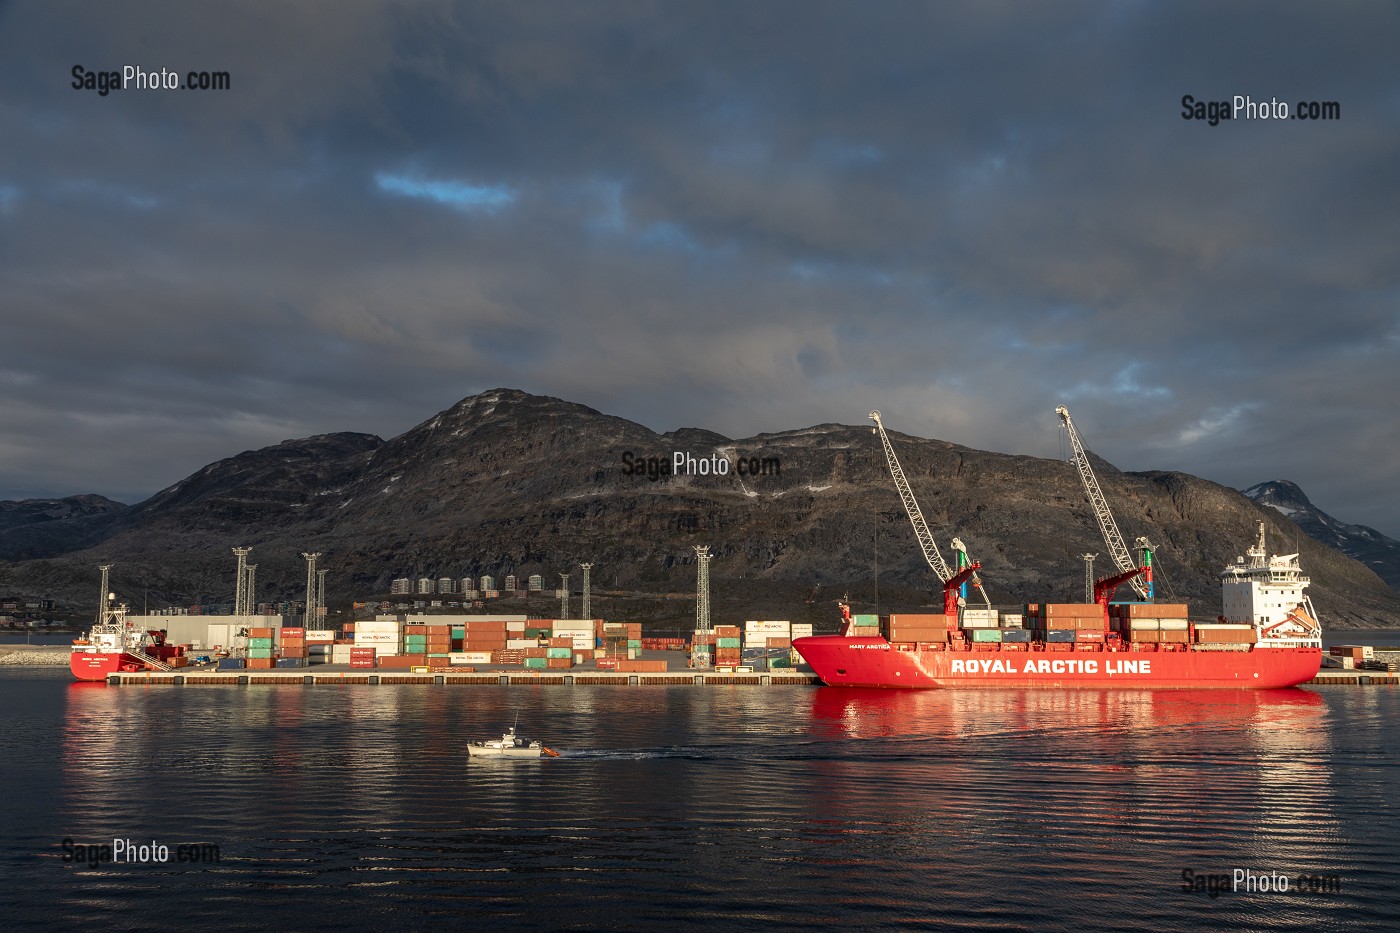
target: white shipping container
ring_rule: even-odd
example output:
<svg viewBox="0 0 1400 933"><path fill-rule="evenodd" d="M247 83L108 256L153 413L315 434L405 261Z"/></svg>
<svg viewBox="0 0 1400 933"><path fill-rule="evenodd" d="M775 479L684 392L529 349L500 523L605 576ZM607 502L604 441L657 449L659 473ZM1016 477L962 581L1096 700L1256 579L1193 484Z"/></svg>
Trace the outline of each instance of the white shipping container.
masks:
<svg viewBox="0 0 1400 933"><path fill-rule="evenodd" d="M802 637L811 637L813 633L813 626L809 623L794 623L791 627L791 638L794 639Z"/></svg>
<svg viewBox="0 0 1400 933"><path fill-rule="evenodd" d="M333 642L337 634L332 630L307 630L305 633L305 638L308 643L315 642Z"/></svg>
<svg viewBox="0 0 1400 933"><path fill-rule="evenodd" d="M760 633L785 634L790 631L791 623L785 620L747 620L745 624L745 631L751 633Z"/></svg>
<svg viewBox="0 0 1400 933"><path fill-rule="evenodd" d="M538 647L539 639L522 639L507 639L506 644L506 649L521 649L534 647Z"/></svg>
<svg viewBox="0 0 1400 933"><path fill-rule="evenodd" d="M399 631L401 624L396 621L383 622L377 621L360 621L355 623L354 632L395 632Z"/></svg>
<svg viewBox="0 0 1400 933"><path fill-rule="evenodd" d="M992 618L972 616L971 613L965 613L962 620L962 627L966 629L983 628L989 628L994 629L998 627L998 623L996 619Z"/></svg>
<svg viewBox="0 0 1400 933"><path fill-rule="evenodd" d="M587 637L573 637L571 647L577 650L587 650L595 648L595 640L591 635Z"/></svg>
<svg viewBox="0 0 1400 933"><path fill-rule="evenodd" d="M370 645L377 646L388 644L398 644L400 639L398 632L364 632L357 629L354 636L354 644L359 645Z"/></svg>
<svg viewBox="0 0 1400 933"><path fill-rule="evenodd" d="M1188 627L1188 619L1168 619L1164 618L1158 620L1160 630L1186 631Z"/></svg>
<svg viewBox="0 0 1400 933"><path fill-rule="evenodd" d="M491 664L491 652L479 651L473 651L471 652L453 652L449 654L449 662L453 665Z"/></svg>
<svg viewBox="0 0 1400 933"><path fill-rule="evenodd" d="M1004 613L999 616L1000 626L1004 628L1019 628L1023 627L1023 616L1019 614L1008 614Z"/></svg>
<svg viewBox="0 0 1400 933"><path fill-rule="evenodd" d="M995 626L998 616L998 611L994 609L990 610L984 609L964 609L962 615L965 624L969 619L979 621L991 621Z"/></svg>
<svg viewBox="0 0 1400 933"><path fill-rule="evenodd" d="M507 632L524 632L527 624L523 621L519 621L517 622L507 622Z"/></svg>

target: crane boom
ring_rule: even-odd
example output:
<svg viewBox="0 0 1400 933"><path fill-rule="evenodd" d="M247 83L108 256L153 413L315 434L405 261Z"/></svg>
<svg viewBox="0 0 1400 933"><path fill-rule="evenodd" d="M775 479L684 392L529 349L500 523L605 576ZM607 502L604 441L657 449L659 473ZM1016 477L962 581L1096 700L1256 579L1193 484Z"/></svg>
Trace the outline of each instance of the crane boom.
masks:
<svg viewBox="0 0 1400 933"><path fill-rule="evenodd" d="M881 440L890 471L916 535L926 561L942 583L947 584L954 576L938 549L918 504L914 496L883 425L879 411L871 411L868 417L875 422L877 432Z"/></svg>
<svg viewBox="0 0 1400 933"><path fill-rule="evenodd" d="M1110 555L1120 574L1138 570L1138 565L1133 559L1118 528L1102 491L1089 463L1085 449L1066 407L1060 406L1054 409L1061 419L1069 436L1075 463L1087 496L1097 519ZM1151 599L1149 589L1138 574L1126 580L1141 600ZM1139 544L1146 544L1145 539L1139 539Z"/></svg>

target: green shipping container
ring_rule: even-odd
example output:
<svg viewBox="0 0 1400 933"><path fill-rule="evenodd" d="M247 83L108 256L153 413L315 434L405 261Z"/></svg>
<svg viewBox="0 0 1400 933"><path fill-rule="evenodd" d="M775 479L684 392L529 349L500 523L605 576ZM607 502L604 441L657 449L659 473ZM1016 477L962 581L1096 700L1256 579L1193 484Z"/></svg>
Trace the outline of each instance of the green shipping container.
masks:
<svg viewBox="0 0 1400 933"><path fill-rule="evenodd" d="M629 639L627 642L627 647L632 648L642 648L641 639Z"/></svg>
<svg viewBox="0 0 1400 933"><path fill-rule="evenodd" d="M530 657L524 659L524 666L528 668L535 668L542 669L547 667L547 658L536 658Z"/></svg>
<svg viewBox="0 0 1400 933"><path fill-rule="evenodd" d="M429 653L426 657L435 658L446 658L450 657L450 653Z"/></svg>
<svg viewBox="0 0 1400 933"><path fill-rule="evenodd" d="M878 614L856 614L852 617L855 625L868 626L874 626L879 624Z"/></svg>
<svg viewBox="0 0 1400 933"><path fill-rule="evenodd" d="M981 643L996 642L1002 642L1002 633L1000 629L971 629L972 641Z"/></svg>
<svg viewBox="0 0 1400 933"><path fill-rule="evenodd" d="M247 654L248 658L267 659L273 658L273 649L269 647L249 647Z"/></svg>
<svg viewBox="0 0 1400 933"><path fill-rule="evenodd" d="M523 637L528 638L544 638L551 637L551 629L547 628L525 628Z"/></svg>
<svg viewBox="0 0 1400 933"><path fill-rule="evenodd" d="M546 649L547 653L547 658L572 658L572 648L555 648L551 647Z"/></svg>
<svg viewBox="0 0 1400 933"><path fill-rule="evenodd" d="M717 647L722 648L741 648L741 638L716 638Z"/></svg>
<svg viewBox="0 0 1400 933"><path fill-rule="evenodd" d="M273 647L274 643L273 638L248 638L248 647L262 649Z"/></svg>
<svg viewBox="0 0 1400 933"><path fill-rule="evenodd" d="M453 626L451 630L451 638L458 640L464 640L466 631L465 626Z"/></svg>

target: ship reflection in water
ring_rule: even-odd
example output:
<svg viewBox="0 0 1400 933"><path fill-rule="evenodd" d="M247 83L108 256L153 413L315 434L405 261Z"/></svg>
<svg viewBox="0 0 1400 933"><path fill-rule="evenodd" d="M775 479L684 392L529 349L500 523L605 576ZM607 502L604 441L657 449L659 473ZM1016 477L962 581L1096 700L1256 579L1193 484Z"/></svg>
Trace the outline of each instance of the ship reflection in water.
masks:
<svg viewBox="0 0 1400 933"><path fill-rule="evenodd" d="M85 869L81 876L10 846L3 853L17 869L15 911L50 925L83 923L95 904L114 928L184 928L211 904L236 905L245 927L300 925L292 916L316 916L318 924L357 926L389 911L406 927L470 921L493 925L649 929L689 916L720 927L766 925L906 928L933 922L962 929L1139 927L1180 932L1227 924L1250 929L1325 927L1339 908L1377 927L1400 878L1385 852L1400 827L1390 801L1400 794L1394 749L1383 739L1400 710L1394 691L887 691L830 688L540 687L113 688L65 683L42 708L65 765L51 783L25 788L12 838L94 841L119 837L218 844L225 857L216 871ZM1235 867L1340 876L1342 894L1277 902L1255 896L1208 898L1180 891L1182 871L1228 872ZM569 750L562 758L507 768L471 766L463 745L517 714ZM38 824L45 812L62 814L61 825Z"/></svg>

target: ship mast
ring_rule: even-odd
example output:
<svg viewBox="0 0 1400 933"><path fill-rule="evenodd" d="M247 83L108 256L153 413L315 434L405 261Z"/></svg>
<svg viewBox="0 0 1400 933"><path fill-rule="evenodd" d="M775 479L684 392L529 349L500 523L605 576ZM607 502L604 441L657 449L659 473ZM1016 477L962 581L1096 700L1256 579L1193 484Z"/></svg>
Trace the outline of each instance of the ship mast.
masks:
<svg viewBox="0 0 1400 933"><path fill-rule="evenodd" d="M112 564L98 565L101 572L101 585L97 612L95 620L95 625L102 625L107 621L110 598L109 585L109 574Z"/></svg>

